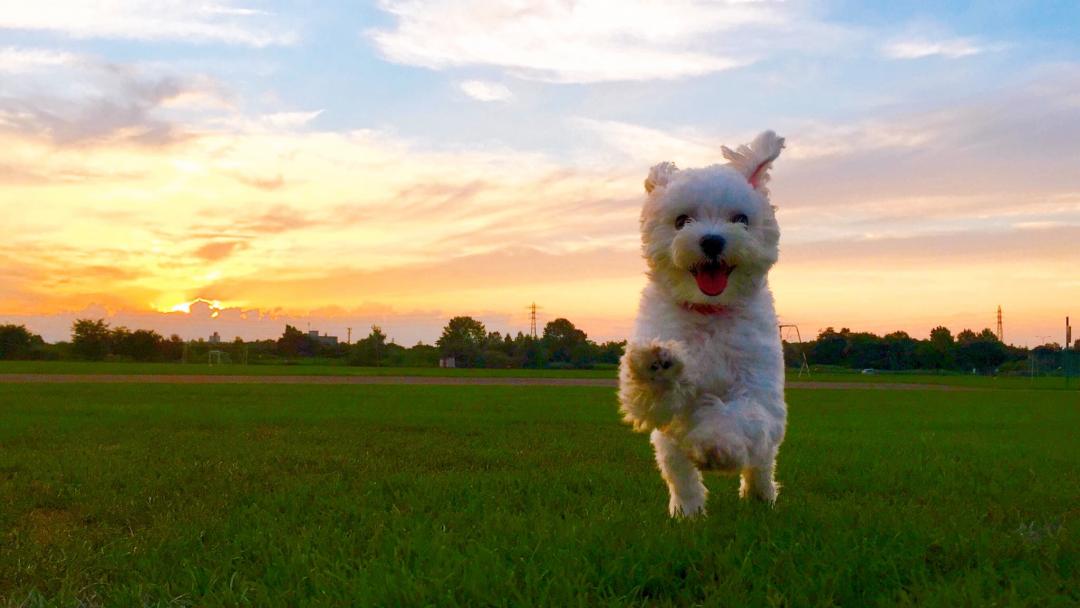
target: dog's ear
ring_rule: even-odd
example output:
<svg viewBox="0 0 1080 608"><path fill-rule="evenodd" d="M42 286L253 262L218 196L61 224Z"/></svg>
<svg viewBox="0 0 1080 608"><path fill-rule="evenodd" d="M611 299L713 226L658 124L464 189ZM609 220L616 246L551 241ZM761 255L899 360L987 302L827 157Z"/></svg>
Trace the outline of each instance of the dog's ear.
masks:
<svg viewBox="0 0 1080 608"><path fill-rule="evenodd" d="M656 165L651 168L648 176L644 182L645 189L647 193L651 193L658 187L666 186L674 173L679 170L673 162L664 162Z"/></svg>
<svg viewBox="0 0 1080 608"><path fill-rule="evenodd" d="M770 177L769 172L772 163L780 154L784 147L785 139L777 136L773 131L765 131L757 136L751 143L742 145L734 151L726 147L722 147L723 156L729 161L729 165L745 176L752 187L764 194L769 194L766 185Z"/></svg>

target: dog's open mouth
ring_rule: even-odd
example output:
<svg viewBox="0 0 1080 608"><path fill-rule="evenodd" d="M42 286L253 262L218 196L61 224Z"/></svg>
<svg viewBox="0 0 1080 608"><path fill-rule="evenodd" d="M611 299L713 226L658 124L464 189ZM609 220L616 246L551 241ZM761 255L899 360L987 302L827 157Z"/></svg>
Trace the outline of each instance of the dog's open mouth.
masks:
<svg viewBox="0 0 1080 608"><path fill-rule="evenodd" d="M694 276L700 291L708 296L718 296L724 291L727 285L729 276L735 267L727 265L723 260L718 262L707 262L694 266L690 271Z"/></svg>

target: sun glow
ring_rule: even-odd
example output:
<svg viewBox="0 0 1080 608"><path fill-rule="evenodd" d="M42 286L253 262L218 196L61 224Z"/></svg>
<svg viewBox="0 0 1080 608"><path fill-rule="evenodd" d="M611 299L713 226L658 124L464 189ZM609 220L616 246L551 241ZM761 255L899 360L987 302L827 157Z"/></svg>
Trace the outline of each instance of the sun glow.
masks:
<svg viewBox="0 0 1080 608"><path fill-rule="evenodd" d="M209 305L211 312L210 316L216 318L224 307L220 300L210 300L202 298L196 298L196 299L176 304L170 307L158 308L160 312L181 312L187 314L191 314L191 307L195 304L200 302Z"/></svg>

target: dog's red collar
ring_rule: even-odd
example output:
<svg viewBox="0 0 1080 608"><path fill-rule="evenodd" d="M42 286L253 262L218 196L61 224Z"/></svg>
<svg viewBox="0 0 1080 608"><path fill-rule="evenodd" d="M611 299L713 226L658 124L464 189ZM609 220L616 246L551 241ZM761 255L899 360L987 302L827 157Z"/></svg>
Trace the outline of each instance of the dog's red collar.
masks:
<svg viewBox="0 0 1080 608"><path fill-rule="evenodd" d="M705 315L719 315L726 314L729 310L727 306L707 304L685 302L681 305L687 311Z"/></svg>

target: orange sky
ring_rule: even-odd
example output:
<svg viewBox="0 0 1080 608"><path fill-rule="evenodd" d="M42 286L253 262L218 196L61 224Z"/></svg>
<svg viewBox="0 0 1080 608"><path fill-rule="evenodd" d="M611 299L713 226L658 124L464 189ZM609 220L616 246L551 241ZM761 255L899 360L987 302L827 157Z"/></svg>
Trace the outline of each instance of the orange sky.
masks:
<svg viewBox="0 0 1080 608"><path fill-rule="evenodd" d="M24 322L50 339L63 338L72 317L93 313L195 337L220 324L226 337L275 335L284 319L344 335L344 327L381 323L401 342L432 341L448 316L473 313L501 331L525 330L527 304L541 303L545 319L568 316L597 339L624 337L643 281L636 230L642 180L650 165L667 159L689 167L718 161L720 144L739 144L767 126L786 136L790 145L775 167L772 190L783 232L782 257L772 277L781 315L808 336L829 325L883 332L901 328L922 337L937 323L958 329L992 327L997 304L1006 308L1007 338L1024 345L1061 338L1064 315L1080 313L1080 66L1060 59L1020 59L1005 46L875 46L889 34L847 30L836 48L814 48L807 61L824 67L843 53L845 74L791 71L799 47L779 47L774 57L728 61L718 54L657 54L686 68L677 74L656 73L648 56L633 71L615 60L580 67L559 56L520 55L522 66L478 65L479 59L432 60L404 26L390 34L357 38L359 63L378 77L306 79L311 62L298 59L316 35L260 22L261 29L214 29L196 18L207 46L187 52L167 31L134 41L109 29L29 35L43 26L29 14L22 23L0 21L0 32L22 32L0 51L0 208L7 231L0 248L0 322ZM688 18L667 25L696 36L701 28L773 27L774 21L752 11L731 13L708 27ZM232 312L214 319L166 313L200 297ZM883 85L858 56L862 44L896 80ZM578 41L600 53L612 33L604 29ZM338 93L352 95L364 111L353 115ZM493 35L494 43L513 46L514 37ZM818 14L819 27L843 28Z"/></svg>

